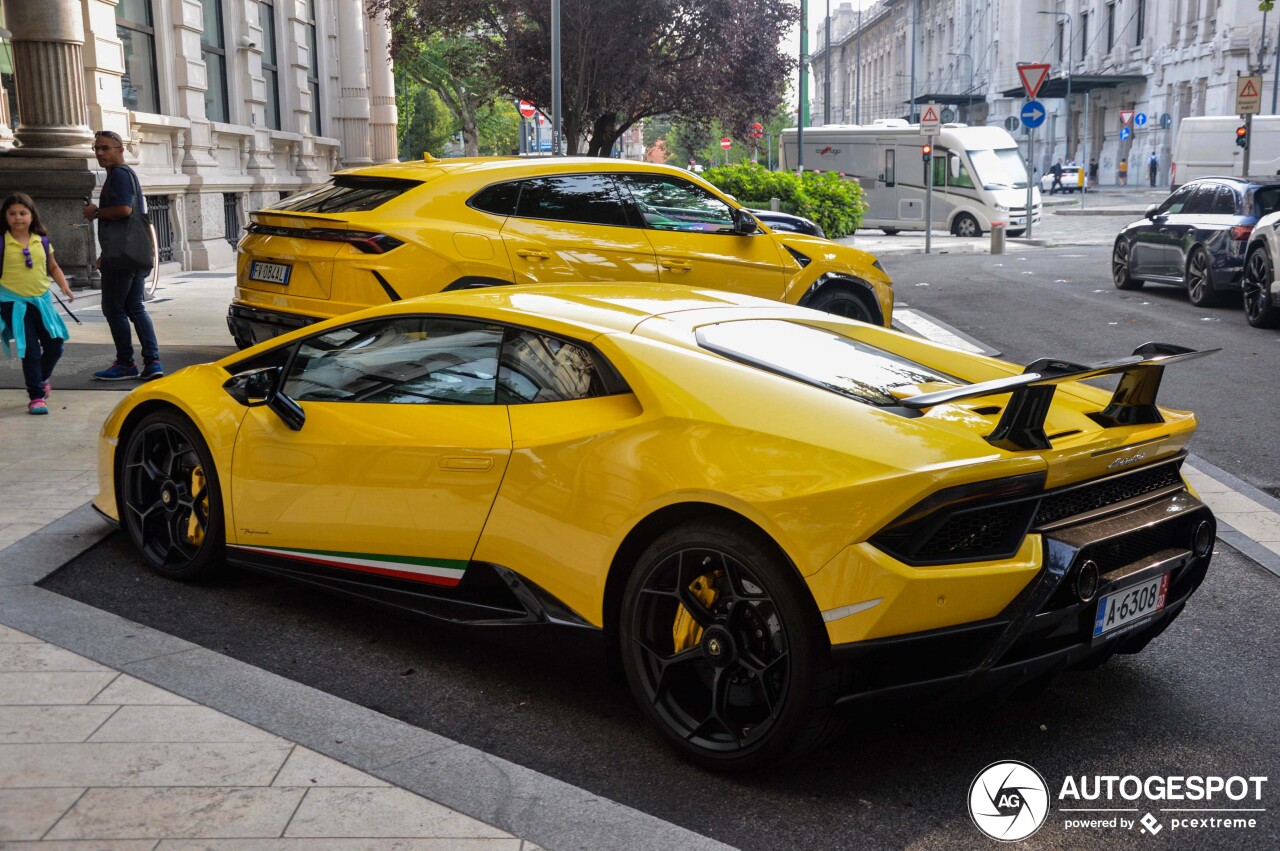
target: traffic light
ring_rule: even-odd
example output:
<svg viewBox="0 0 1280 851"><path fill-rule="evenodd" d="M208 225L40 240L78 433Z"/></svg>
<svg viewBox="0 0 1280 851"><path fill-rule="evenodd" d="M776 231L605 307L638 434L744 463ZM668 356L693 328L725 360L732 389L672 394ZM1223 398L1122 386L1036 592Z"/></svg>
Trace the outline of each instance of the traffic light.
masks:
<svg viewBox="0 0 1280 851"><path fill-rule="evenodd" d="M922 160L925 164L931 161L932 151L932 146L927 144L921 147Z"/></svg>
<svg viewBox="0 0 1280 851"><path fill-rule="evenodd" d="M1236 146L1247 149L1248 145L1248 129L1246 125L1241 125L1236 130Z"/></svg>

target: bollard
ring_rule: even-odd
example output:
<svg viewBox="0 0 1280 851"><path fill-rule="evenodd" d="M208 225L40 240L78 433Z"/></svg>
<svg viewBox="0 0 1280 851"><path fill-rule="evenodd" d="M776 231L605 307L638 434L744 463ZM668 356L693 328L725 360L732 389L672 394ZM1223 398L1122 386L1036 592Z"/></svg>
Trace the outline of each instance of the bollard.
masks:
<svg viewBox="0 0 1280 851"><path fill-rule="evenodd" d="M781 212L781 199L774 197L770 199L770 210L774 212Z"/></svg>
<svg viewBox="0 0 1280 851"><path fill-rule="evenodd" d="M992 221L991 226L990 254L1005 254L1006 222L1002 221Z"/></svg>

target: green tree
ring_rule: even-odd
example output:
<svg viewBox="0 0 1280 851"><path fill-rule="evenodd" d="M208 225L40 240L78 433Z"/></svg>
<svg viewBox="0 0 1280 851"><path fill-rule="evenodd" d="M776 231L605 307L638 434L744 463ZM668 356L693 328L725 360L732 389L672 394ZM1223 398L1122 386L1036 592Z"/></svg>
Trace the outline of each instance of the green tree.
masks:
<svg viewBox="0 0 1280 851"><path fill-rule="evenodd" d="M455 118L463 140L465 155L474 156L479 154L481 112L505 96L488 60L493 40L482 36L449 35L419 26L414 15L404 18L392 20L393 36L392 55L398 70L413 81L431 90Z"/></svg>
<svg viewBox="0 0 1280 851"><path fill-rule="evenodd" d="M396 92L399 121L397 126L398 138L398 149L403 160L418 159L425 151L437 157L445 155L451 140L458 131L455 119L433 91L397 70Z"/></svg>

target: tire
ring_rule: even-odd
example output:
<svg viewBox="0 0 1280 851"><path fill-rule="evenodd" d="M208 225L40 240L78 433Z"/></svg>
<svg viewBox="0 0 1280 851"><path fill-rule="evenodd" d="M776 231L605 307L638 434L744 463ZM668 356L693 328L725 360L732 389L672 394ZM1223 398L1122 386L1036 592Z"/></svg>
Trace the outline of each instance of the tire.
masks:
<svg viewBox="0 0 1280 851"><path fill-rule="evenodd" d="M887 235L891 236L896 235L901 232L899 228L887 227L882 227L881 230Z"/></svg>
<svg viewBox="0 0 1280 851"><path fill-rule="evenodd" d="M1025 229L1021 229L1019 230L1010 230L1006 232L1006 236L1010 238L1014 238L1021 237L1025 233Z"/></svg>
<svg viewBox="0 0 1280 851"><path fill-rule="evenodd" d="M828 284L806 306L812 309L823 311L831 314L872 324L877 324L872 312L863 299L849 290Z"/></svg>
<svg viewBox="0 0 1280 851"><path fill-rule="evenodd" d="M1144 284L1143 280L1134 278L1130 275L1128 258L1129 258L1130 247L1129 243L1122 239L1117 239L1113 248L1112 270L1114 283L1117 289L1130 291L1141 289Z"/></svg>
<svg viewBox="0 0 1280 851"><path fill-rule="evenodd" d="M171 409L146 415L129 434L119 472L119 502L123 529L154 571L169 578L188 581L209 578L225 566L225 533L219 479L206 444L190 419Z"/></svg>
<svg viewBox="0 0 1280 851"><path fill-rule="evenodd" d="M1242 282L1242 300L1246 319L1251 326L1258 328L1274 328L1280 325L1280 310L1275 307L1273 301L1273 288L1275 281L1274 269L1266 245L1259 245L1252 250L1247 257Z"/></svg>
<svg viewBox="0 0 1280 851"><path fill-rule="evenodd" d="M251 347L255 343L240 337L233 337L233 341L239 350L243 350Z"/></svg>
<svg viewBox="0 0 1280 851"><path fill-rule="evenodd" d="M663 534L642 554L627 582L619 622L622 659L629 686L643 713L682 756L703 767L719 770L747 770L796 758L819 745L839 728L833 709L837 678L820 616L804 583L772 541L753 526L741 521L708 519L688 522Z"/></svg>
<svg viewBox="0 0 1280 851"><path fill-rule="evenodd" d="M1210 267L1210 260L1206 251L1200 247L1195 247L1188 258L1186 268L1185 277L1189 298L1192 304L1198 307L1209 307L1214 305L1219 301L1218 294L1213 288Z"/></svg>
<svg viewBox="0 0 1280 851"><path fill-rule="evenodd" d="M966 238L981 237L982 231L977 220L971 215L967 213L960 213L953 220L951 227L952 234L958 237Z"/></svg>

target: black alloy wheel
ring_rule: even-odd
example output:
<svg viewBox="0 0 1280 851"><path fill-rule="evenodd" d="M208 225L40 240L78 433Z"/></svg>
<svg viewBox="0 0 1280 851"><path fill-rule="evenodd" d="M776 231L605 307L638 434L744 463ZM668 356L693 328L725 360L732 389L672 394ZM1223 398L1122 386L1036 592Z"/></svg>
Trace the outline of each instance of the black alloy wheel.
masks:
<svg viewBox="0 0 1280 851"><path fill-rule="evenodd" d="M1218 300L1218 295L1212 285L1209 255L1202 247L1195 247L1188 258L1185 277L1190 302L1198 307L1209 307L1215 305Z"/></svg>
<svg viewBox="0 0 1280 851"><path fill-rule="evenodd" d="M901 229L892 227L882 227L881 230L887 235L891 236L899 234Z"/></svg>
<svg viewBox="0 0 1280 851"><path fill-rule="evenodd" d="M862 298L848 290L837 286L828 285L806 306L810 308L846 318L874 324L874 320L871 312Z"/></svg>
<svg viewBox="0 0 1280 851"><path fill-rule="evenodd" d="M978 222L973 216L967 213L960 213L953 221L951 230L953 235L964 238L980 237L982 232Z"/></svg>
<svg viewBox="0 0 1280 851"><path fill-rule="evenodd" d="M129 434L119 472L119 501L122 525L151 568L162 575L183 580L197 580L211 575L224 565L225 538L219 480L206 445L193 423L176 411L163 411L149 414Z"/></svg>
<svg viewBox="0 0 1280 851"><path fill-rule="evenodd" d="M1265 244L1259 244L1249 254L1246 261L1242 282L1243 307L1247 321L1251 326L1259 328L1273 328L1280 324L1280 310L1273 305L1272 294L1274 279L1274 269Z"/></svg>
<svg viewBox="0 0 1280 851"><path fill-rule="evenodd" d="M1112 266L1113 280L1116 287L1121 290L1136 290L1141 289L1144 283L1142 280L1133 278L1130 273L1129 262L1130 245L1122 236L1116 240L1113 250Z"/></svg>
<svg viewBox="0 0 1280 851"><path fill-rule="evenodd" d="M825 633L809 592L776 546L756 528L738 521L691 521L664 534L647 549L627 582L620 619L621 651L629 685L642 711L683 756L705 767L721 770L746 770L795 758L823 742L838 728L831 709L835 680Z"/></svg>

